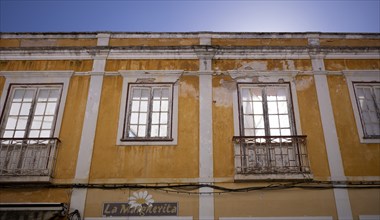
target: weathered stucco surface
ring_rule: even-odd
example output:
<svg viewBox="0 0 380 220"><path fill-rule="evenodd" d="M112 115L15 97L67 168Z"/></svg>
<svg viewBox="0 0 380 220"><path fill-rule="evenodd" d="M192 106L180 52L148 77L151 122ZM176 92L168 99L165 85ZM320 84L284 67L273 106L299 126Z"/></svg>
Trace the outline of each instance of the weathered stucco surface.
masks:
<svg viewBox="0 0 380 220"><path fill-rule="evenodd" d="M122 77L111 76L104 78L98 122L98 126L96 134L90 178L95 179L118 178L198 178L199 150L199 102L198 98L199 88L198 89L199 81L197 76L184 76L179 80L178 145L176 146L116 146L116 139L118 120L124 120L118 118L122 85Z"/></svg>
<svg viewBox="0 0 380 220"><path fill-rule="evenodd" d="M282 60L278 59L264 60L243 60L235 59L233 60L213 60L213 70L217 71L238 70L243 70L272 71L297 70L304 71L311 70L311 60Z"/></svg>
<svg viewBox="0 0 380 220"><path fill-rule="evenodd" d="M296 76L296 86L299 110L300 118L301 122L302 134L307 135L307 147L311 169L313 174L316 179L327 180L330 176L328 164L328 160L327 156L326 149L320 115L315 85L313 76Z"/></svg>
<svg viewBox="0 0 380 220"><path fill-rule="evenodd" d="M20 189L1 189L0 203L47 203L51 202L58 203L69 203L71 195L71 189L49 189L37 188L39 189L33 188L24 188Z"/></svg>
<svg viewBox="0 0 380 220"><path fill-rule="evenodd" d="M84 72L92 70L92 66L93 60L13 60L11 61L0 61L0 70L3 71L43 71L66 70L71 70L79 72Z"/></svg>
<svg viewBox="0 0 380 220"><path fill-rule="evenodd" d="M0 47L19 47L20 45L20 39L0 39Z"/></svg>
<svg viewBox="0 0 380 220"><path fill-rule="evenodd" d="M232 139L234 132L233 105L233 98L232 93L236 88L236 83L228 76L214 76L212 81L213 87L213 100L212 109L213 117L212 121L213 125L213 144L214 166L214 177L226 177L233 178L234 174L234 151Z"/></svg>
<svg viewBox="0 0 380 220"><path fill-rule="evenodd" d="M59 136L61 143L58 148L58 155L56 163L55 172L55 181L67 181L75 177L75 173L76 165L82 131L83 124L86 107L90 77L88 76L75 76L71 78L67 96L61 128Z"/></svg>
<svg viewBox="0 0 380 220"><path fill-rule="evenodd" d="M0 97L1 97L4 87L5 81L5 77L0 76Z"/></svg>
<svg viewBox="0 0 380 220"><path fill-rule="evenodd" d="M320 46L325 46L344 47L380 47L380 40L378 39L343 39L323 38L325 39L320 39Z"/></svg>
<svg viewBox="0 0 380 220"><path fill-rule="evenodd" d="M352 209L353 216L357 218L357 216L362 215L379 215L380 213L380 189L363 189L359 190L351 189L348 192Z"/></svg>
<svg viewBox="0 0 380 220"><path fill-rule="evenodd" d="M109 44L111 46L184 46L199 45L199 39L197 38L111 38Z"/></svg>
<svg viewBox="0 0 380 220"><path fill-rule="evenodd" d="M198 67L199 61L197 60L107 60L106 67L106 71L132 70L179 70L196 71L200 68Z"/></svg>
<svg viewBox="0 0 380 220"><path fill-rule="evenodd" d="M351 70L373 70L380 69L380 61L379 59L365 60L342 59L327 59L325 60L324 61L325 65L325 69L328 71L332 71Z"/></svg>
<svg viewBox="0 0 380 220"><path fill-rule="evenodd" d="M344 166L345 176L380 176L380 144L361 144L359 138L349 93L346 80L343 76L328 76L328 81L329 89L332 105L337 133Z"/></svg>
<svg viewBox="0 0 380 220"><path fill-rule="evenodd" d="M69 39L71 38L66 38L58 39L60 38L32 39L24 38L22 39L0 39L0 47L83 47L96 46L97 44L97 40L96 38L90 39L81 39L77 38Z"/></svg>
<svg viewBox="0 0 380 220"><path fill-rule="evenodd" d="M247 192L224 194L214 196L215 202L215 219L222 217L245 217L249 216L272 217L297 216L333 216L334 219L337 219L336 209L333 191L331 189L323 190L285 189L287 190L262 190ZM251 183L241 183L237 184L223 184L223 186L232 188L239 187L251 187L255 185ZM261 186L263 185L256 184L256 186Z"/></svg>
<svg viewBox="0 0 380 220"><path fill-rule="evenodd" d="M307 46L309 41L305 38L294 39L280 39L264 38L250 39L238 38L240 39L234 38L230 38L226 39L226 38L221 39L217 38L212 38L211 40L211 44L213 45L226 46Z"/></svg>

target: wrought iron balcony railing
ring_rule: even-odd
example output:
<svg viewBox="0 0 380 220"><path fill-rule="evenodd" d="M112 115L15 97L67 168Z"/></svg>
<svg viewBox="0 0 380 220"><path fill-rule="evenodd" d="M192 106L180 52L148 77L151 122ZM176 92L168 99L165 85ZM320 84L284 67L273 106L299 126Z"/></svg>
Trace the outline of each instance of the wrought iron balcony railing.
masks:
<svg viewBox="0 0 380 220"><path fill-rule="evenodd" d="M236 173L245 175L254 174L305 174L310 172L308 157L306 146L306 136L235 136L233 139L235 143L235 165Z"/></svg>
<svg viewBox="0 0 380 220"><path fill-rule="evenodd" d="M0 138L0 176L52 176L54 164L56 159L56 155L57 147L60 142L58 138L24 138L19 139L13 138L12 139L6 138Z"/></svg>

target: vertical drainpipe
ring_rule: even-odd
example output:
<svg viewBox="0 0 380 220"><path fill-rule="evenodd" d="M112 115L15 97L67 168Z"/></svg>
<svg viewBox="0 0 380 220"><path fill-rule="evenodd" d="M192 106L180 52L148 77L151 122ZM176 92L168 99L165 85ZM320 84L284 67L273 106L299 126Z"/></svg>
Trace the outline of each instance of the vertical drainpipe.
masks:
<svg viewBox="0 0 380 220"><path fill-rule="evenodd" d="M108 51L102 51L94 57L92 72L89 73L91 77L84 119L78 155L75 176L74 183L84 184L88 183L93 150L97 123L99 106L102 88L103 78L105 69L106 59ZM78 210L82 218L84 217L84 212L87 193L87 188L74 188L72 192L70 204L70 211ZM97 46L108 46L110 34L97 34Z"/></svg>
<svg viewBox="0 0 380 220"><path fill-rule="evenodd" d="M200 183L209 184L213 184L213 138L212 115L212 60L213 54L205 50L201 49L201 51L198 51L199 63L199 100L200 104L199 115L199 167L199 175ZM209 220L214 219L214 203L213 188L201 188L199 191L199 219L204 220ZM211 36L208 34L200 34L200 45L211 45Z"/></svg>
<svg viewBox="0 0 380 220"><path fill-rule="evenodd" d="M327 79L327 73L325 70L323 55L315 54L310 55L314 75L321 118L328 160L331 177L331 181L347 181L345 174L340 149L337 132L335 124L333 112ZM353 218L347 189L341 189L335 188L333 189L338 217L341 220L352 220ZM309 46L319 46L319 40L318 36L311 36L309 39Z"/></svg>

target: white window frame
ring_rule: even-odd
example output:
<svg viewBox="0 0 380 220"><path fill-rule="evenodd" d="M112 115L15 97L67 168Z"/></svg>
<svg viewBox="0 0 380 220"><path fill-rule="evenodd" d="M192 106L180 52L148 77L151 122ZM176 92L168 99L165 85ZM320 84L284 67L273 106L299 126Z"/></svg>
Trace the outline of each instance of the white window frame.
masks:
<svg viewBox="0 0 380 220"><path fill-rule="evenodd" d="M173 88L173 84L161 83L163 84L153 83L134 83L136 84L129 83L127 102L125 120L124 118L124 128L123 141L139 140L144 141L153 141L151 140L160 141L169 141L172 139L171 134L171 128L172 118L171 120L172 112L172 104L173 96L172 98ZM149 93L150 98L148 98L147 112L147 116L145 126L147 127L145 137L128 137L128 132L130 129L132 109L131 110L133 100L132 99L132 90L135 88L149 88L150 92ZM165 88L169 88L168 114L167 121L167 137L149 137L152 126L152 119L153 109L152 102L153 104L152 94L153 90L158 88L160 89ZM157 112L161 114L161 110ZM156 125L162 126L160 123ZM140 114L142 112L136 111ZM139 124L136 125L139 126Z"/></svg>
<svg viewBox="0 0 380 220"><path fill-rule="evenodd" d="M0 75L6 78L0 101L0 106L2 106L0 110L1 114L4 112L6 104L6 100L9 95L8 93L10 85L13 84L62 84L61 97L59 104L59 109L56 118L54 132L51 137L59 137L61 126L65 105L70 79L74 72L72 71L1 71Z"/></svg>
<svg viewBox="0 0 380 220"><path fill-rule="evenodd" d="M299 108L298 104L298 100L296 88L295 78L299 71L285 71L281 72L275 71L264 71L260 72L252 71L229 71L230 76L235 79L236 83L270 83L289 83L290 85L289 92L290 90L292 101L295 129L293 130L294 134L292 135L303 135L300 120ZM304 179L306 174L261 174L243 175L235 174L235 179L241 180L282 179ZM240 113L237 88L233 93L233 108L234 130L234 136L241 136L240 129ZM313 178L313 175L311 174L307 174L307 178Z"/></svg>
<svg viewBox="0 0 380 220"><path fill-rule="evenodd" d="M118 71L123 78L122 95L121 95L117 137L116 144L122 146L154 146L173 145L177 145L178 139L178 101L179 91L178 81L180 77L183 73L183 70L148 70L144 71L138 70L130 70L125 71ZM135 83L148 84L153 84L155 83L160 84L165 83L169 84L173 84L172 89L172 99L171 140L162 140L158 141L153 139L149 140L148 138L143 141L133 141L132 139L127 141L122 141L124 132L124 127L125 119L127 108L126 109L129 84L137 84Z"/></svg>
<svg viewBox="0 0 380 220"><path fill-rule="evenodd" d="M348 88L355 119L356 124L359 137L360 143L380 143L380 138L364 138L364 133L363 129L360 115L359 111L359 107L357 104L355 92L354 83L356 82L363 83L361 82L370 83L380 83L380 73L379 69L374 71L343 71L344 76L346 77L346 81Z"/></svg>

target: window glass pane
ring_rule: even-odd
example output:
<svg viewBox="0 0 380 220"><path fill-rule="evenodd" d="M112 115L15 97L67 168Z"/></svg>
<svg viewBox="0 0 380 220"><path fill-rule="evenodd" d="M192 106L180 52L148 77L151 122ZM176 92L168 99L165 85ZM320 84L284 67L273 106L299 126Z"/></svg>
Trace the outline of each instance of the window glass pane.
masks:
<svg viewBox="0 0 380 220"><path fill-rule="evenodd" d="M286 114L288 113L288 109L287 102L281 101L283 102L278 102L278 106L279 114Z"/></svg>
<svg viewBox="0 0 380 220"><path fill-rule="evenodd" d="M40 131L38 130L31 130L29 134L30 139L31 138L35 138L39 137Z"/></svg>
<svg viewBox="0 0 380 220"><path fill-rule="evenodd" d="M253 114L252 107L252 103L250 102L243 102L243 110L244 114Z"/></svg>
<svg viewBox="0 0 380 220"><path fill-rule="evenodd" d="M40 129L42 122L42 116L35 116L33 119L31 128L34 129Z"/></svg>
<svg viewBox="0 0 380 220"><path fill-rule="evenodd" d="M251 99L250 93L249 90L250 89L244 88L242 89L241 90L241 96L243 101L250 101Z"/></svg>
<svg viewBox="0 0 380 220"><path fill-rule="evenodd" d="M52 125L52 121L48 120L44 120L43 124L42 125L42 129L51 129Z"/></svg>
<svg viewBox="0 0 380 220"><path fill-rule="evenodd" d="M131 125L130 127L129 134L128 133L129 137L137 137L137 127L139 126L135 125Z"/></svg>
<svg viewBox="0 0 380 220"><path fill-rule="evenodd" d="M157 99L156 100L161 98L161 89L154 89L153 92L153 99Z"/></svg>
<svg viewBox="0 0 380 220"><path fill-rule="evenodd" d="M276 115L269 115L269 124L270 128L279 128L279 123L278 116Z"/></svg>
<svg viewBox="0 0 380 220"><path fill-rule="evenodd" d="M16 89L14 93L13 102L21 102L23 98L25 91L24 89Z"/></svg>
<svg viewBox="0 0 380 220"><path fill-rule="evenodd" d="M21 104L22 103L12 103L9 115L18 115L20 110Z"/></svg>
<svg viewBox="0 0 380 220"><path fill-rule="evenodd" d="M269 102L267 103L268 109L268 114L278 114L277 105L277 103L275 102Z"/></svg>
<svg viewBox="0 0 380 220"><path fill-rule="evenodd" d="M281 129L281 135L284 136L290 136L291 135L290 130L291 129Z"/></svg>
<svg viewBox="0 0 380 220"><path fill-rule="evenodd" d="M265 136L265 132L264 129L256 129L255 132L256 134L254 135L259 136Z"/></svg>
<svg viewBox="0 0 380 220"><path fill-rule="evenodd" d="M141 102L137 101L132 101L132 111L135 112L139 111L139 103Z"/></svg>
<svg viewBox="0 0 380 220"><path fill-rule="evenodd" d="M148 102L146 101L141 101L140 104L140 112L147 112L148 110Z"/></svg>
<svg viewBox="0 0 380 220"><path fill-rule="evenodd" d="M146 126L139 126L138 129L138 137L145 137L146 135Z"/></svg>
<svg viewBox="0 0 380 220"><path fill-rule="evenodd" d="M48 101L51 102L57 102L60 94L59 91L61 90L57 89L51 89L50 91L50 95Z"/></svg>
<svg viewBox="0 0 380 220"><path fill-rule="evenodd" d="M5 128L8 129L14 129L16 126L17 117L11 116L9 116L7 121L6 124Z"/></svg>
<svg viewBox="0 0 380 220"><path fill-rule="evenodd" d="M151 137L158 137L159 130L159 126L157 125L152 125L151 132Z"/></svg>
<svg viewBox="0 0 380 220"><path fill-rule="evenodd" d="M161 125L160 128L160 132L159 136L162 137L166 137L167 135L167 126L165 125Z"/></svg>
<svg viewBox="0 0 380 220"><path fill-rule="evenodd" d="M160 124L167 124L168 122L168 114L166 113L161 113Z"/></svg>
<svg viewBox="0 0 380 220"><path fill-rule="evenodd" d="M41 102L46 102L48 99L50 91L46 89L41 89L39 92L38 97L38 101Z"/></svg>
<svg viewBox="0 0 380 220"><path fill-rule="evenodd" d="M153 101L153 111L159 111L160 109L160 101Z"/></svg>
<svg viewBox="0 0 380 220"><path fill-rule="evenodd" d="M147 122L147 114L145 113L140 113L139 122L139 124L146 124Z"/></svg>
<svg viewBox="0 0 380 220"><path fill-rule="evenodd" d="M277 92L277 88L267 88L266 91L267 100L270 101L276 101Z"/></svg>
<svg viewBox="0 0 380 220"><path fill-rule="evenodd" d="M264 128L264 117L261 115L256 115L254 116L255 124L255 128Z"/></svg>
<svg viewBox="0 0 380 220"><path fill-rule="evenodd" d="M17 124L16 129L23 130L27 129L26 128L27 121L28 117L19 117L18 120Z"/></svg>
<svg viewBox="0 0 380 220"><path fill-rule="evenodd" d="M150 91L147 89L143 89L142 92L141 96L141 100L148 100L150 95Z"/></svg>
<svg viewBox="0 0 380 220"><path fill-rule="evenodd" d="M262 102L253 102L253 106L254 114L263 114L263 109Z"/></svg>
<svg viewBox="0 0 380 220"><path fill-rule="evenodd" d="M254 101L262 101L262 88L254 88L250 89L250 90L253 102Z"/></svg>
<svg viewBox="0 0 380 220"><path fill-rule="evenodd" d="M31 107L31 103L23 103L21 107L20 114L21 115L29 115L29 112Z"/></svg>
<svg viewBox="0 0 380 220"><path fill-rule="evenodd" d="M270 129L270 135L275 136L279 136L280 134L280 130L278 129Z"/></svg>
<svg viewBox="0 0 380 220"><path fill-rule="evenodd" d="M37 103L35 110L35 115L44 115L46 104L47 103Z"/></svg>
<svg viewBox="0 0 380 220"><path fill-rule="evenodd" d="M376 87L375 89L374 87L374 91L376 102L378 107L380 108L380 87Z"/></svg>
<svg viewBox="0 0 380 220"><path fill-rule="evenodd" d="M168 111L168 101L161 101L161 111Z"/></svg>
<svg viewBox="0 0 380 220"><path fill-rule="evenodd" d="M169 88L165 88L163 89L162 90L162 95L161 93L162 99L167 100L169 99Z"/></svg>
<svg viewBox="0 0 380 220"><path fill-rule="evenodd" d="M286 95L287 97L287 90L284 88L278 88L277 91L277 100L287 100Z"/></svg>
<svg viewBox="0 0 380 220"><path fill-rule="evenodd" d="M281 115L279 116L280 122L280 126L281 128L290 127L289 120L289 116L287 115Z"/></svg>
<svg viewBox="0 0 380 220"><path fill-rule="evenodd" d="M25 133L25 131L23 130L21 131L15 131L14 137L17 138L23 138Z"/></svg>
<svg viewBox="0 0 380 220"><path fill-rule="evenodd" d="M253 123L253 116L249 115L244 115L244 128L254 128Z"/></svg>
<svg viewBox="0 0 380 220"><path fill-rule="evenodd" d="M132 113L131 115L130 122L132 124L137 124L138 122L138 115L140 114L136 113Z"/></svg>
<svg viewBox="0 0 380 220"><path fill-rule="evenodd" d="M57 103L48 103L47 105L45 114L48 115L53 115L55 114L56 104Z"/></svg>
<svg viewBox="0 0 380 220"><path fill-rule="evenodd" d="M139 100L141 96L141 89L137 88L133 88L132 91L132 99L135 100Z"/></svg>
<svg viewBox="0 0 380 220"><path fill-rule="evenodd" d="M13 130L9 131L7 131L9 130L5 131L3 137L6 138L13 138L14 131Z"/></svg>
<svg viewBox="0 0 380 220"><path fill-rule="evenodd" d="M159 113L153 113L152 116L152 124L159 124Z"/></svg>
<svg viewBox="0 0 380 220"><path fill-rule="evenodd" d="M51 136L50 135L51 131L49 130L41 130L40 135L40 137L46 138Z"/></svg>
<svg viewBox="0 0 380 220"><path fill-rule="evenodd" d="M254 133L254 129L244 129L245 135L246 136L254 136L255 134Z"/></svg>
<svg viewBox="0 0 380 220"><path fill-rule="evenodd" d="M35 90L31 89L27 89L24 95L23 103L24 102L32 102L33 97L34 99Z"/></svg>

